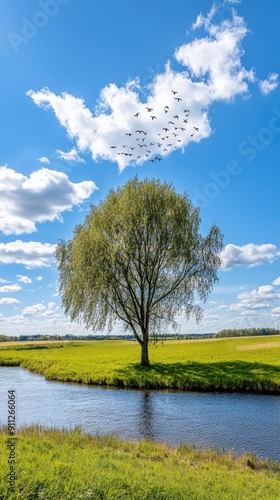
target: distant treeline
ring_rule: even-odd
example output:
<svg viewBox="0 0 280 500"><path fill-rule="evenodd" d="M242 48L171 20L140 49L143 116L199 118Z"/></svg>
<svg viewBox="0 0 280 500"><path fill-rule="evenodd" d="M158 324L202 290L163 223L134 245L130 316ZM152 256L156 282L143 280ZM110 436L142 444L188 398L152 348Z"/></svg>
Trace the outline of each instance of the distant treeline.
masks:
<svg viewBox="0 0 280 500"><path fill-rule="evenodd" d="M64 336L60 335L42 335L36 334L34 335L28 335L12 336L0 335L0 342L15 341L55 341L68 340L72 341L87 340L135 340L134 335L78 335L68 334ZM210 338L214 337L215 333L211 333L207 334L175 334L177 335L165 334L160 335L156 338L161 340L176 339L176 340L183 339L193 339Z"/></svg>
<svg viewBox="0 0 280 500"><path fill-rule="evenodd" d="M224 329L220 331L214 336L215 338L228 337L252 336L278 335L280 334L280 330L279 329L269 328L245 328L241 329Z"/></svg>

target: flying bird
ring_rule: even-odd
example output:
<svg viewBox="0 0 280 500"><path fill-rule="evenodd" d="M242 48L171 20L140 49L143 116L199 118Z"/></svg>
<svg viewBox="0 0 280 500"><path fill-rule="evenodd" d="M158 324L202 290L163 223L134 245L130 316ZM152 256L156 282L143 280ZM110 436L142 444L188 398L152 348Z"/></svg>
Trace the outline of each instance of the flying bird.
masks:
<svg viewBox="0 0 280 500"><path fill-rule="evenodd" d="M147 111L150 112L154 109L152 108L146 107Z"/></svg>
<svg viewBox="0 0 280 500"><path fill-rule="evenodd" d="M130 136L128 137L132 136L132 133L126 133L126 136Z"/></svg>
<svg viewBox="0 0 280 500"><path fill-rule="evenodd" d="M192 127L197 131L199 131L199 128L197 127Z"/></svg>
<svg viewBox="0 0 280 500"><path fill-rule="evenodd" d="M184 123L188 123L188 120L186 119L183 120Z"/></svg>
<svg viewBox="0 0 280 500"><path fill-rule="evenodd" d="M140 112L138 112L133 116L138 117L140 114Z"/></svg>
<svg viewBox="0 0 280 500"><path fill-rule="evenodd" d="M156 155L155 160L161 161L163 159L161 158L157 156Z"/></svg>
<svg viewBox="0 0 280 500"><path fill-rule="evenodd" d="M169 109L169 108L168 104L167 107L166 105L164 109Z"/></svg>
<svg viewBox="0 0 280 500"><path fill-rule="evenodd" d="M178 97L173 98L179 102L180 101L181 101L183 100L179 97Z"/></svg>
<svg viewBox="0 0 280 500"><path fill-rule="evenodd" d="M184 109L184 113L190 113L190 110L186 109Z"/></svg>
<svg viewBox="0 0 280 500"><path fill-rule="evenodd" d="M116 149L116 146L110 146L111 149Z"/></svg>
<svg viewBox="0 0 280 500"><path fill-rule="evenodd" d="M166 132L170 130L168 128L164 128L162 129Z"/></svg>
<svg viewBox="0 0 280 500"><path fill-rule="evenodd" d="M178 119L179 119L179 116L178 115L174 115L173 118Z"/></svg>
<svg viewBox="0 0 280 500"><path fill-rule="evenodd" d="M171 121L170 121L167 123L175 125L175 123Z"/></svg>
<svg viewBox="0 0 280 500"><path fill-rule="evenodd" d="M177 91L171 90L171 91L174 95L178 93Z"/></svg>
<svg viewBox="0 0 280 500"><path fill-rule="evenodd" d="M152 120L156 119L156 116L152 115L151 118Z"/></svg>

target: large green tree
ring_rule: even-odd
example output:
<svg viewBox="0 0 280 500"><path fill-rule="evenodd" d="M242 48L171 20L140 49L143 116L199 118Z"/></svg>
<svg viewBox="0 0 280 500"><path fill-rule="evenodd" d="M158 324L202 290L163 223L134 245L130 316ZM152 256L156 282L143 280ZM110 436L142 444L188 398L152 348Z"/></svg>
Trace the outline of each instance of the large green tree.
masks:
<svg viewBox="0 0 280 500"><path fill-rule="evenodd" d="M67 242L63 240L58 243L56 254L60 276L60 293L65 311L71 319L84 322L87 328L97 331L107 328L109 332L117 320L121 320L125 330L131 330L141 346L141 365L149 366L148 346L149 338L171 327L175 329L177 325L175 319L179 313L184 314L187 319L194 316L198 322L201 318L202 309L195 301L194 293L204 302L217 279L217 271L221 263L219 255L222 248L222 236L218 227L214 224L205 238L199 233L200 223L199 209L193 207L186 194L178 195L172 185L154 179L141 181L136 176L119 189L110 191L105 200L92 207L83 224L77 226L72 239Z"/></svg>

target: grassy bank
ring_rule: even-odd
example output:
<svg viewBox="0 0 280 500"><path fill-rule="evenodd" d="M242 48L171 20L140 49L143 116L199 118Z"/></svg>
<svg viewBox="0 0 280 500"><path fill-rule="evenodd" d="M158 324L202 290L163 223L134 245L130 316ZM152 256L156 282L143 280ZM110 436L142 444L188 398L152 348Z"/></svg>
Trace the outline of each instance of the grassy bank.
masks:
<svg viewBox="0 0 280 500"><path fill-rule="evenodd" d="M258 461L254 456L246 455L236 459L230 453L223 455L213 451L201 451L185 447L171 448L167 446L145 441L141 442L125 442L116 437L99 437L84 435L78 430L70 432L35 428L22 429L17 435L16 456L16 468L17 478L15 494L9 493L7 480L8 468L8 452L6 444L7 435L4 430L0 431L0 499L5 500L75 500L119 500L158 500L196 500L200 499L215 500L239 499L254 500L279 500L280 482L279 465L265 461Z"/></svg>
<svg viewBox="0 0 280 500"><path fill-rule="evenodd" d="M51 344L23 344L5 347L5 343L0 349L0 364L9 366L18 365L44 375L48 379L93 384L140 388L164 388L206 391L230 391L271 393L280 394L280 336L266 337L259 338L218 339L191 341L187 340L169 341L150 346L151 367L145 369L139 365L140 349L136 342L126 341L99 341Z"/></svg>

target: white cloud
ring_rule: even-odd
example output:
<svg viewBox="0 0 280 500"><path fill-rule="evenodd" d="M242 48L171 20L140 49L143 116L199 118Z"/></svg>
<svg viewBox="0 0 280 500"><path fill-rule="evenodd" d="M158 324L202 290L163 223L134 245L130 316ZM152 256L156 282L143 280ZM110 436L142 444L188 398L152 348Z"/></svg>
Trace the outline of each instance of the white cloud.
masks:
<svg viewBox="0 0 280 500"><path fill-rule="evenodd" d="M0 304L3 305L8 305L16 303L20 303L20 301L14 298L10 298L6 297L5 298L1 298L0 300Z"/></svg>
<svg viewBox="0 0 280 500"><path fill-rule="evenodd" d="M18 281L26 284L32 283L32 281L29 277L22 275L16 275L16 276L18 279Z"/></svg>
<svg viewBox="0 0 280 500"><path fill-rule="evenodd" d="M46 157L41 157L36 159L38 160L38 161L45 164L49 164L51 163L49 159Z"/></svg>
<svg viewBox="0 0 280 500"><path fill-rule="evenodd" d="M1 279L0 277L0 283L4 283L2 284L6 283L9 283L9 281L5 279Z"/></svg>
<svg viewBox="0 0 280 500"><path fill-rule="evenodd" d="M272 285L276 286L280 286L280 277L279 277L273 281Z"/></svg>
<svg viewBox="0 0 280 500"><path fill-rule="evenodd" d="M43 277L41 276L37 276L37 278L35 278L39 281L42 281L43 279Z"/></svg>
<svg viewBox="0 0 280 500"><path fill-rule="evenodd" d="M5 293L16 292L23 289L22 288L20 285L16 284L11 284L13 285L5 285L0 287L0 293Z"/></svg>
<svg viewBox="0 0 280 500"><path fill-rule="evenodd" d="M56 152L58 153L59 158L60 158L66 161L71 161L83 163L86 161L84 159L80 157L75 147L74 147L68 152L64 152L58 149Z"/></svg>
<svg viewBox="0 0 280 500"><path fill-rule="evenodd" d="M182 65L181 71L172 70L168 61L164 72L155 76L148 88L141 88L138 78L126 83L122 88L112 83L102 89L94 114L86 106L84 100L64 92L58 96L47 88L36 91L31 90L27 92L37 106L53 110L61 125L66 128L68 136L76 142L78 152L90 151L95 162L101 159L117 162L120 170L131 164L139 165L158 156L163 157L168 155L176 148L184 148L192 142L199 142L211 134L211 129L208 112L213 102L222 100L229 101L239 94L246 94L248 90L248 83L254 81L254 74L252 70L246 71L241 62L242 53L241 42L247 33L247 29L243 20L231 8L232 18L214 25L216 9L212 8L207 17L199 15L193 27L204 27L206 36L179 47L174 54L174 60ZM140 96L147 94L146 103ZM183 109L189 109L190 113L185 113ZM146 107L153 108L150 113ZM175 96L171 90L178 92ZM142 129L146 134L137 131ZM170 129L165 133L164 128Z"/></svg>
<svg viewBox="0 0 280 500"><path fill-rule="evenodd" d="M0 263L7 264L21 264L30 269L33 268L50 266L55 260L54 254L56 247L54 244L44 243L34 241L24 242L20 240L18 240L8 243L0 243Z"/></svg>
<svg viewBox="0 0 280 500"><path fill-rule="evenodd" d="M58 220L62 220L61 212L68 211L74 206L82 203L90 196L97 187L92 181L86 181L78 183L72 183L66 174L45 168L36 171L27 177L5 166L1 166L0 171L0 231L8 235L13 234L31 233L36 231L36 222L40 222Z"/></svg>
<svg viewBox="0 0 280 500"><path fill-rule="evenodd" d="M22 312L22 316L34 316L41 312L45 310L46 308L47 307L42 304L39 303L35 304L34 305L25 307Z"/></svg>
<svg viewBox="0 0 280 500"><path fill-rule="evenodd" d="M259 82L259 86L262 93L262 94L266 95L278 87L279 82L278 81L278 76L280 76L276 73L270 73L272 74L268 75L268 78Z"/></svg>
<svg viewBox="0 0 280 500"><path fill-rule="evenodd" d="M272 244L268 244L256 245L251 243L243 246L239 246L232 244L228 244L220 254L222 261L222 270L227 271L235 267L244 266L249 267L253 267L265 264L270 264L274 262L280 255L280 251L278 251L276 246Z"/></svg>

